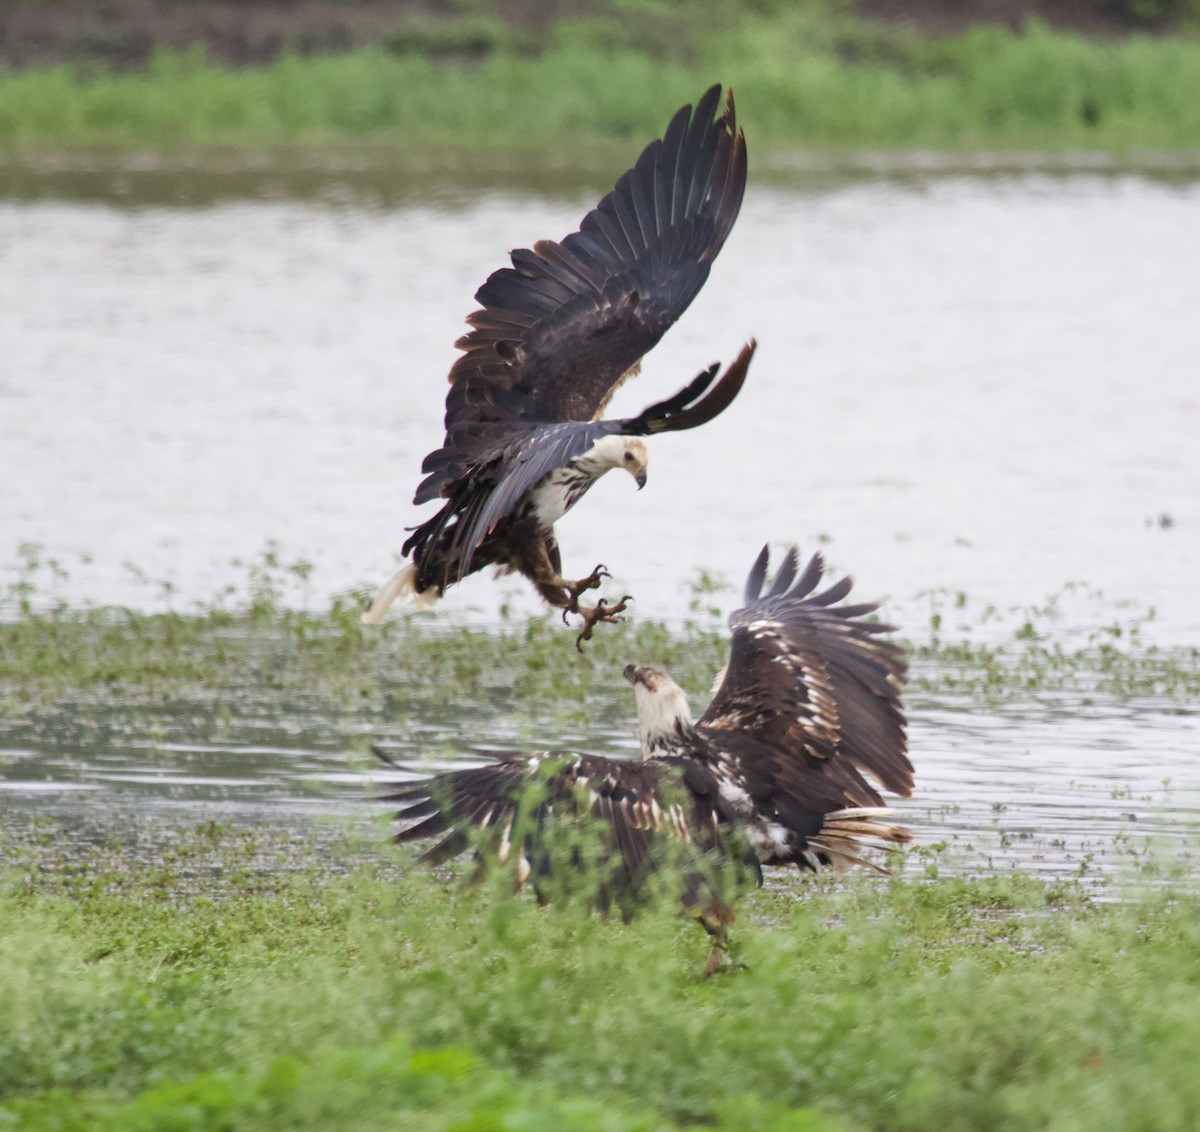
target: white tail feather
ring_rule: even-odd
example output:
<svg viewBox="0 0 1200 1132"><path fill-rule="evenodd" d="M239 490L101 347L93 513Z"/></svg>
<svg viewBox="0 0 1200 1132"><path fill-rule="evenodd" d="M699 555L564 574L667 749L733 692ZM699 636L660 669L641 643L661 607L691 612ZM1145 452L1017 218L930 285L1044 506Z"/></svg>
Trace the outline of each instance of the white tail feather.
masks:
<svg viewBox="0 0 1200 1132"><path fill-rule="evenodd" d="M425 610L434 604L441 595L433 588L422 591L416 590L416 563L407 563L394 573L376 593L369 608L361 616L361 621L365 624L373 625L379 623L393 604L399 600L402 606L411 604L412 608L417 611Z"/></svg>
<svg viewBox="0 0 1200 1132"><path fill-rule="evenodd" d="M874 819L891 815L893 811L885 807L847 808L827 814L819 835L809 838L809 845L827 855L833 868L839 872L853 865L861 865L881 874L886 874L886 869L862 856L863 849L887 850L888 846L904 844L911 840L911 831L906 827Z"/></svg>

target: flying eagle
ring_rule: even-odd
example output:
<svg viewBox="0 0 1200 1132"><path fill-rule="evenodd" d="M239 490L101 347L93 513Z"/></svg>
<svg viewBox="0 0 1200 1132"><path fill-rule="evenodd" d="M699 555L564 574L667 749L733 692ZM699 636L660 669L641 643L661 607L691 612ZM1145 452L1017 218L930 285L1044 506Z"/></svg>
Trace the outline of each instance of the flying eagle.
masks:
<svg viewBox="0 0 1200 1132"><path fill-rule="evenodd" d="M909 830L883 820L890 814L875 784L906 798L914 785L899 694L906 677L907 661L900 646L881 636L893 627L868 620L876 604L843 604L853 584L848 577L817 593L824 566L818 553L798 575L797 551L792 547L767 589L768 549L764 547L748 576L743 607L732 613L730 657L708 709L693 723L685 693L663 670L630 664L623 673L634 686L642 759L636 761L560 752L526 756L506 752L492 763L403 784L380 800L399 803L397 841L442 837L421 858L434 864L447 861L474 844L484 858L513 863L518 888L530 879L540 898L571 883L585 864L600 871L598 884L589 894L604 911L614 902L629 916L648 882L681 845L688 850L679 899L714 937L706 972L720 965L733 912L714 871L724 864L743 866L761 883L761 865L797 865L801 871L870 863L862 851L908 842ZM590 860L556 854L552 840L589 818L599 828L599 846Z"/></svg>
<svg viewBox="0 0 1200 1132"><path fill-rule="evenodd" d="M628 600L584 608L578 598L608 575L603 565L577 582L564 578L553 526L606 471L621 467L644 487L647 464L646 435L697 427L723 412L740 390L754 349L753 341L713 386L719 366L709 368L674 396L628 419L599 420L611 396L699 293L739 211L746 183L746 150L729 91L719 117L720 86L713 86L693 108L685 105L572 235L511 252L512 266L495 271L474 295L482 307L466 319L473 328L455 344L465 352L450 369L443 446L425 457L414 504L445 500L439 512L413 529L402 550L411 559L378 592L362 621L376 624L398 598L424 609L456 582L489 565L525 574L548 604L583 616L582 642L598 621L613 621Z"/></svg>

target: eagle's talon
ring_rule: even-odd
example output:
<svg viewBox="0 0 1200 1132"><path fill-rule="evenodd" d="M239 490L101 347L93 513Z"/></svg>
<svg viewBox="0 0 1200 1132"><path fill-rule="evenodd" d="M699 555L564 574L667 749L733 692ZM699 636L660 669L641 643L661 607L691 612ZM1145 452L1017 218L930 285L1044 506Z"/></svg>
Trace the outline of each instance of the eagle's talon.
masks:
<svg viewBox="0 0 1200 1132"><path fill-rule="evenodd" d="M584 608L574 610L583 616L583 625L576 641L576 650L582 653L582 642L591 639L594 626L601 622L618 623L626 620L616 615L626 610L628 601L633 600L632 595L625 595L611 607L606 599L600 598L595 606L590 609Z"/></svg>
<svg viewBox="0 0 1200 1132"><path fill-rule="evenodd" d="M566 608L566 612L577 613L582 612L579 607L579 599L587 591L598 588L604 579L610 579L611 575L603 564L598 564L590 575L577 581L565 583L564 587L570 598L570 603Z"/></svg>

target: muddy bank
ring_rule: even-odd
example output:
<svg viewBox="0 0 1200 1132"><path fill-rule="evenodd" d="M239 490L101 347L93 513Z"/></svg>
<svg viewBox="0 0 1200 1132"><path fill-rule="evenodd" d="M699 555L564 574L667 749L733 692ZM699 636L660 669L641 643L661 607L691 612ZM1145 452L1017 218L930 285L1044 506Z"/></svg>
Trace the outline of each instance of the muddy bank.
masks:
<svg viewBox="0 0 1200 1132"><path fill-rule="evenodd" d="M288 52L306 56L344 52L364 45L383 45L400 54L419 54L463 63L515 45L535 53L546 30L565 20L603 20L664 52L686 50L697 34L694 12L660 7L642 13L614 0L499 0L482 13L470 5L440 0L367 0L355 4L333 0L61 0L53 4L17 0L0 8L0 64L20 69L66 62L122 68L144 67L158 48L186 49L201 45L210 59L239 67L269 62ZM1076 0L857 0L850 10L889 27L909 28L926 37L958 33L977 23L1003 24L1015 29L1032 17L1050 26L1103 37L1124 35L1135 29L1171 29L1183 15L1189 1ZM711 16L725 22L738 17L726 4L706 15L699 25L712 27Z"/></svg>

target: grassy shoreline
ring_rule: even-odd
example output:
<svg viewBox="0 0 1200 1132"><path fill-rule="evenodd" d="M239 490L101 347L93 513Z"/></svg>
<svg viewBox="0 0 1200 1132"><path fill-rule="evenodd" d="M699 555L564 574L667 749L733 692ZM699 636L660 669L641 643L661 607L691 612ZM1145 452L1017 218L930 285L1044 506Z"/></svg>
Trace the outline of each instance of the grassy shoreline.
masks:
<svg viewBox="0 0 1200 1132"><path fill-rule="evenodd" d="M14 567L17 579L0 592L0 705L11 717L46 710L65 700L137 707L169 697L204 702L217 698L294 698L331 712L381 709L390 699L419 700L501 694L511 710L580 713L624 689L614 676L632 657L670 669L689 692L702 693L724 662L728 643L721 584L701 571L690 584L692 616L677 626L637 615L597 633L581 656L574 647L575 634L554 614L512 616L502 604L495 624L482 626L434 614L396 616L373 628L362 625L358 616L370 598L369 586L335 595L325 609L297 609L292 602L306 587L312 564L287 561L279 547L271 545L245 567L245 582L184 612L171 608L171 587L164 583L161 611L70 604L61 596L70 581L63 565L25 544ZM1189 701L1200 695L1200 645L1160 645L1142 636L1155 611L1113 607L1083 587L1071 586L1028 607L1002 611L960 592L930 592L928 621L898 635L913 660L908 694L992 705L1057 694L1124 698L1144 696ZM1089 629L1063 629L1063 608L1087 600Z"/></svg>
<svg viewBox="0 0 1200 1132"><path fill-rule="evenodd" d="M647 1129L705 1126L734 1129L1104 1129L1193 1127L1200 1110L1200 1082L1190 1066L1200 1027L1200 984L1193 964L1200 904L1183 889L1138 894L1127 904L1093 905L1070 884L1051 886L1019 875L971 880L863 877L753 894L742 901L737 936L749 969L702 981L703 933L664 906L624 925L506 895L499 885L461 890L387 850L346 876L321 868L262 875L210 897L204 890L180 892L159 864L112 869L111 857L64 877L50 865L53 845L16 852L0 847L0 1122L33 1130L312 1128ZM220 854L230 874L257 848L254 838L204 827L192 835L195 851Z"/></svg>
<svg viewBox="0 0 1200 1132"><path fill-rule="evenodd" d="M673 54L617 35L605 20L556 25L535 54L499 38L478 61L432 63L430 51L365 47L341 56L285 57L267 66L231 70L206 62L202 52L159 51L144 71L83 73L68 66L0 73L0 148L14 151L101 144L157 148L202 145L321 147L351 139L417 152L432 147L552 146L625 139L634 147L662 131L668 112L717 79L734 85L752 147L854 148L1174 150L1200 146L1200 39L1136 37L1098 42L1031 23L1022 34L985 25L951 38L929 41L842 16L836 18L805 7L743 16Z"/></svg>

